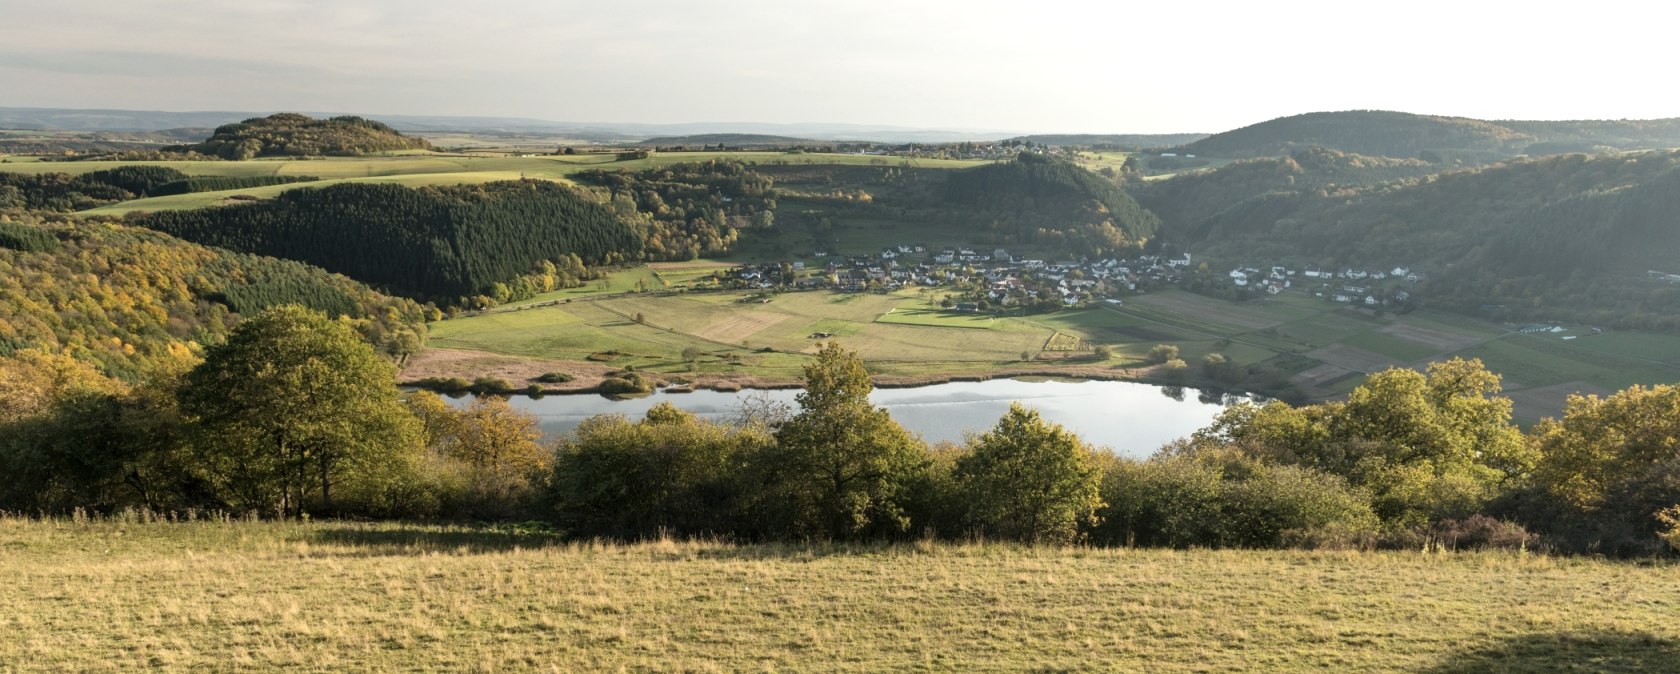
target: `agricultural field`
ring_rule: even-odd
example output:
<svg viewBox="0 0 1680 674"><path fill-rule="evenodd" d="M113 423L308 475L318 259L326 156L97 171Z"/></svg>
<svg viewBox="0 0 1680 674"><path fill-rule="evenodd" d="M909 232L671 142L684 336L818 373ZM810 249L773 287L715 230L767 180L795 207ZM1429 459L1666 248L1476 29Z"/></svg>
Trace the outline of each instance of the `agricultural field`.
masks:
<svg viewBox="0 0 1680 674"><path fill-rule="evenodd" d="M1582 327L1557 333L1524 334L1512 327L1452 314L1420 311L1395 316L1335 305L1302 295L1286 293L1272 298L1240 304L1174 291L1134 297L1112 311L1188 337L1177 342L1187 358L1212 349L1245 364L1266 360L1270 355L1294 355L1290 381L1309 398L1334 398L1346 394L1363 380L1363 375L1391 367L1417 367L1456 356L1481 359L1490 369L1502 375L1519 420L1528 423L1559 413L1569 393L1602 394L1637 384L1680 382L1680 336L1637 332L1606 332Z"/></svg>
<svg viewBox="0 0 1680 674"><path fill-rule="evenodd" d="M1520 422L1530 423L1558 414L1570 393L1603 394L1632 385L1680 381L1680 337L1648 333L1577 330L1568 333L1524 334L1512 328L1467 317L1426 311L1380 315L1290 293L1239 304L1173 290L1128 297L1125 302L1030 316L995 316L940 308L940 289L908 289L886 294L809 291L759 296L742 292L636 293L638 289L683 289L722 270L723 261L700 262L627 269L589 287L554 292L521 305L434 324L430 343L434 346L544 359L578 360L603 351L619 352L612 364L680 376L688 373L748 376L775 383L793 383L819 342L831 338L860 353L876 375L911 378L993 374L1025 368L1075 368L1084 376L1140 376L1148 351L1157 344L1173 344L1194 368L1210 353L1287 379L1304 400L1332 399L1347 394L1369 374L1391 367L1420 367L1452 357L1478 358L1502 376ZM1095 360L1091 352L1100 344L1114 352L1108 360ZM705 354L692 362L681 357L690 348Z"/></svg>
<svg viewBox="0 0 1680 674"><path fill-rule="evenodd" d="M130 212L201 208L244 198L270 198L289 189L326 186L339 182L386 182L412 186L462 184L528 178L567 181L567 177L582 170L598 168L634 170L714 159L733 159L749 163L778 164L914 166L921 168L958 168L985 163L980 161L919 159L842 154L741 151L652 153L648 158L621 160L614 154L547 155L533 156L404 152L377 156L247 160L243 161L92 161L58 162L24 161L16 157L0 165L0 171L83 173L122 166L143 165L167 166L194 176L272 176L305 175L323 178L316 182L143 198L81 212L88 215L122 215Z"/></svg>
<svg viewBox="0 0 1680 674"><path fill-rule="evenodd" d="M1418 672L1660 672L1680 670L1680 574L1673 565L1503 552L1369 552L1025 548L999 544L805 545L738 546L706 542L566 542L543 532L394 523L205 521L164 522L132 517L114 520L0 520L0 669L10 672L115 671L884 671Z"/></svg>
<svg viewBox="0 0 1680 674"><path fill-rule="evenodd" d="M766 298L743 292L715 292L682 294L644 293L527 305L434 323L429 341L432 346L547 359L583 359L606 351L617 352L612 364L663 373L739 373L794 381L820 343L832 338L863 355L879 374L917 375L938 372L978 372L1006 364L1019 364L1022 352L1038 355L1047 347L1058 330L1015 318L995 318L940 309L912 291L895 294L844 294L820 291L777 294ZM692 364L682 356L690 348L705 354Z"/></svg>

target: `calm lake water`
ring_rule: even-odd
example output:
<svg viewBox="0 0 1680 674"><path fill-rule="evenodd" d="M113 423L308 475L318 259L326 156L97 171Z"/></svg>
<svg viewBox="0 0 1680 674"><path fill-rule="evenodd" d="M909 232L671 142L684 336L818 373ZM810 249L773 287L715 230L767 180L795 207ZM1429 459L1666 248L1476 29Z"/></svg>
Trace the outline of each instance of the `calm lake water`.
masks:
<svg viewBox="0 0 1680 674"><path fill-rule="evenodd" d="M896 420L931 443L944 440L961 441L965 432L983 432L995 424L1014 400L1038 410L1048 420L1061 424L1091 444L1108 447L1123 455L1144 457L1169 440L1183 437L1208 424L1226 405L1244 399L1190 389L1178 389L1128 382L1094 381L1035 381L1001 379L982 382L957 382L912 388L878 389L871 394L872 402L887 409ZM796 390L750 390L738 392L657 393L639 399L614 400L597 395L512 396L511 405L538 416L545 432L555 436L569 432L584 418L601 414L620 414L637 419L653 406L664 401L704 417L719 418L734 415L745 398L767 398L795 407ZM456 400L463 405L470 396Z"/></svg>

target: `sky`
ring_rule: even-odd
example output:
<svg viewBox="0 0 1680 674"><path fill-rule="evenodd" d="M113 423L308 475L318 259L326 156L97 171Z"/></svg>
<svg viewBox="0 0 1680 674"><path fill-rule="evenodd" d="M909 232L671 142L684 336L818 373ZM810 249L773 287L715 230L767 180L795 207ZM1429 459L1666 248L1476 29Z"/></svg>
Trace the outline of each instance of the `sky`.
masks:
<svg viewBox="0 0 1680 674"><path fill-rule="evenodd" d="M1672 27L1680 12L1657 2L1346 1L1320 2L817 0L389 0L0 0L0 106L164 110L309 111L523 117L572 122L674 123L689 122L844 123L955 130L1088 133L1217 132L1285 115L1325 110L1380 109L1492 119L1660 118L1680 116L1680 95L1671 87Z"/></svg>

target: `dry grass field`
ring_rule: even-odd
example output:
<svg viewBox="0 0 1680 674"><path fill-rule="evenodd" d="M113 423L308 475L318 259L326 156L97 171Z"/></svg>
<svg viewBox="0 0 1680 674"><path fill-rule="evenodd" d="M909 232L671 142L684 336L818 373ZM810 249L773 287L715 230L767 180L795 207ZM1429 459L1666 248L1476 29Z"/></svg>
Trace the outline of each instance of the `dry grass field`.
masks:
<svg viewBox="0 0 1680 674"><path fill-rule="evenodd" d="M1680 567L1508 553L1109 550L937 544L882 546L568 543L536 533L403 524L0 520L0 671L545 671L741 671L1562 672L1680 672Z"/></svg>

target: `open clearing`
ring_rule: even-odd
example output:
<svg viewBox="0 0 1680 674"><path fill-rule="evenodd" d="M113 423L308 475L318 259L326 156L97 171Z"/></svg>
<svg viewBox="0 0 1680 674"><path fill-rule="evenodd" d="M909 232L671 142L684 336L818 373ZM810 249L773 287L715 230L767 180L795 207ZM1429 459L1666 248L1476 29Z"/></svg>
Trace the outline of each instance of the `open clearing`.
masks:
<svg viewBox="0 0 1680 674"><path fill-rule="evenodd" d="M1200 296L1185 292L1173 291L1137 296L1132 302L1174 313L1192 317L1201 321L1252 330L1280 325L1284 320L1255 308L1222 300Z"/></svg>
<svg viewBox="0 0 1680 674"><path fill-rule="evenodd" d="M726 343L736 343L746 340L761 331L791 317L789 314L760 311L738 312L729 318L715 322L695 332L700 337Z"/></svg>
<svg viewBox="0 0 1680 674"><path fill-rule="evenodd" d="M1338 344L1309 352L1306 355L1325 363L1360 372L1370 373L1401 365L1400 361L1356 347Z"/></svg>
<svg viewBox="0 0 1680 674"><path fill-rule="evenodd" d="M774 295L765 303L742 291L681 294L629 294L494 311L433 324L428 344L439 348L478 350L543 359L578 360L609 349L625 355L612 365L678 376L693 374L735 375L793 382L821 340L811 336L823 332L864 356L879 372L910 376L937 371L975 372L1019 361L1022 353L1037 355L1056 331L1024 320L967 315L939 316L896 322L884 318L926 308L925 301L913 294L881 294L802 292ZM988 330L952 329L953 320L981 320L992 324ZM692 366L680 354L693 347L709 355ZM448 366L421 359L431 377ZM475 373L461 370L449 374L473 379ZM412 368L403 375L409 381L420 378Z"/></svg>
<svg viewBox="0 0 1680 674"><path fill-rule="evenodd" d="M1326 395L1332 383L1343 378L1358 373L1347 368L1330 364L1322 364L1303 371L1291 378L1291 382L1304 391L1318 395Z"/></svg>
<svg viewBox="0 0 1680 674"><path fill-rule="evenodd" d="M1424 326L1416 323L1397 322L1381 327L1379 331L1388 335L1418 343L1432 348L1437 352L1453 351L1464 348L1481 340L1478 336Z"/></svg>
<svg viewBox="0 0 1680 674"><path fill-rule="evenodd" d="M566 544L544 534L407 524L198 522L185 524L43 521L0 519L0 667L12 672L103 671L882 671L1419 672L1669 672L1680 670L1680 574L1674 566L1503 553L1335 552L1021 548L1001 545L733 546L712 543Z"/></svg>
<svg viewBox="0 0 1680 674"><path fill-rule="evenodd" d="M1508 391L1505 393L1513 402L1514 414L1520 418L1535 419L1546 417L1560 417L1568 397L1573 394L1607 396L1615 391L1583 381L1573 381L1559 384Z"/></svg>

